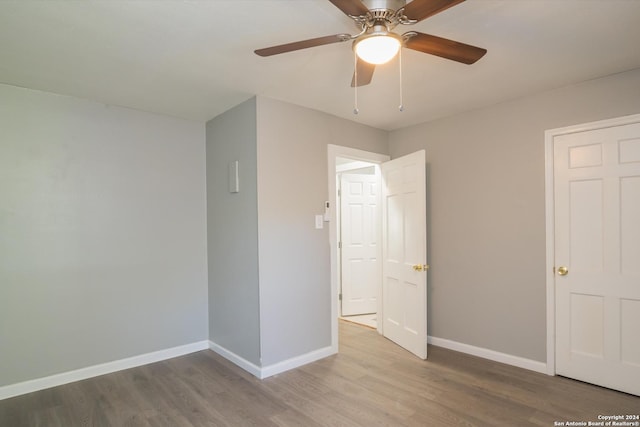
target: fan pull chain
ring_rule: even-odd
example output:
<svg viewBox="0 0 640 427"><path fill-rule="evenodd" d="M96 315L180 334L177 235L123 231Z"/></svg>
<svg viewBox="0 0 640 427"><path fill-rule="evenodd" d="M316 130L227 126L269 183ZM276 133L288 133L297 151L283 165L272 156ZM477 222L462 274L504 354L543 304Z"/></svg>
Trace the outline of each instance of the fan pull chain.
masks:
<svg viewBox="0 0 640 427"><path fill-rule="evenodd" d="M359 113L358 104L357 90L358 86L358 74L357 59L357 55L354 49L354 105L353 114L356 115Z"/></svg>
<svg viewBox="0 0 640 427"><path fill-rule="evenodd" d="M398 53L399 55L399 84L400 98L399 111L402 112L404 111L403 99L402 68L402 49L400 49Z"/></svg>

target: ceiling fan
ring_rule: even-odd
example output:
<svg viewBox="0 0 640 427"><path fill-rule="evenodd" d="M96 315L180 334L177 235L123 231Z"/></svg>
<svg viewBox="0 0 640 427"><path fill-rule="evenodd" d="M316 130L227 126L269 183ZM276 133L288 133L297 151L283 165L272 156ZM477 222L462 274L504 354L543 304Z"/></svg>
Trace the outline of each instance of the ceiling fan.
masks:
<svg viewBox="0 0 640 427"><path fill-rule="evenodd" d="M355 35L343 33L284 44L256 50L256 54L264 57L324 45L352 40L355 53L355 71L351 86L362 86L370 83L376 66L387 62L393 58L402 47L429 54L435 55L465 64L473 64L487 53L486 49L415 31L410 31L400 35L392 31L397 25L412 25L466 0L413 0L408 3L404 0L328 0L354 21L360 32Z"/></svg>

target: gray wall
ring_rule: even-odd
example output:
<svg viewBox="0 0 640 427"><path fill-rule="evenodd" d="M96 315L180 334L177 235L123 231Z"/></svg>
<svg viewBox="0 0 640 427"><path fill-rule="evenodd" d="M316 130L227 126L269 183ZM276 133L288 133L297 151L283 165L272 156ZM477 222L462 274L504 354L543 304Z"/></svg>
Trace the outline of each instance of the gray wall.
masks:
<svg viewBox="0 0 640 427"><path fill-rule="evenodd" d="M314 215L324 213L323 203L328 199L327 143L387 154L387 133L362 125L312 110L258 96L257 117L259 255L262 365L266 366L331 345L329 231L328 222L322 230L314 229Z"/></svg>
<svg viewBox="0 0 640 427"><path fill-rule="evenodd" d="M322 213L327 194L327 143L398 156L426 148L429 174L430 335L541 361L545 360L544 130L640 112L640 74L637 70L388 133L318 112L262 97L248 101L207 123L206 174L203 124L0 84L0 386L203 340L208 338L255 364L266 366L330 345L329 229L314 230L314 215ZM228 194L227 169L229 160L240 160L241 193ZM207 235L209 244L209 300L207 296Z"/></svg>
<svg viewBox="0 0 640 427"><path fill-rule="evenodd" d="M396 131L390 133L389 147L393 158L421 149L426 149L428 168L429 262L432 267L429 276L429 335L540 361L546 361L545 240L544 185L545 181L544 130L631 114L640 113L640 69L556 90Z"/></svg>
<svg viewBox="0 0 640 427"><path fill-rule="evenodd" d="M206 128L207 195L209 282L209 334L212 341L230 351L259 366L260 362L260 341L258 275L258 241L256 155L256 99L252 98L208 122ZM228 183L228 164L235 159L239 161L240 193L230 193Z"/></svg>
<svg viewBox="0 0 640 427"><path fill-rule="evenodd" d="M203 124L0 84L0 386L11 384L207 339L207 292L204 136Z"/></svg>

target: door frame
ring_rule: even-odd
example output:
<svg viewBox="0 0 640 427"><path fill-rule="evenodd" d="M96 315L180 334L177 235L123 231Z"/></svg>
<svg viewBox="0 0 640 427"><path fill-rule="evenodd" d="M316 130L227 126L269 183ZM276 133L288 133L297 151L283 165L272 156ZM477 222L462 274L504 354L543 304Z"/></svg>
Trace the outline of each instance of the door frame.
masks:
<svg viewBox="0 0 640 427"><path fill-rule="evenodd" d="M556 375L555 364L555 331L556 327L555 320L555 276L554 272L555 260L555 231L554 218L555 214L554 195L554 141L555 137L563 135L636 123L640 123L640 113L616 118L597 121L548 130L545 131L545 212L546 234L546 284L547 356L546 371L548 375Z"/></svg>
<svg viewBox="0 0 640 427"><path fill-rule="evenodd" d="M391 159L389 155L371 152L332 144L327 144L328 162L328 175L329 211L330 219L329 223L330 263L331 272L330 277L331 313L331 347L333 352L338 352L338 319L340 311L340 302L338 298L339 274L337 259L338 255L337 238L337 217L336 194L337 190L336 169L336 158L340 157L372 163L379 165L382 163Z"/></svg>

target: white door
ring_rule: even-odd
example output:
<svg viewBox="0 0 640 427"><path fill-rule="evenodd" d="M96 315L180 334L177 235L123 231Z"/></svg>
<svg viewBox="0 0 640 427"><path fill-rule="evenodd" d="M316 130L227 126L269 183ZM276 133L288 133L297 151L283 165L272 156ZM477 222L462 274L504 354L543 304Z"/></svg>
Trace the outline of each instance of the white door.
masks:
<svg viewBox="0 0 640 427"><path fill-rule="evenodd" d="M382 315L383 335L424 360L427 356L427 320L426 225L426 181L425 150L417 152L382 164L383 188L382 206L383 216L383 290Z"/></svg>
<svg viewBox="0 0 640 427"><path fill-rule="evenodd" d="M555 263L556 339L556 373L584 381L640 395L640 123L554 136Z"/></svg>
<svg viewBox="0 0 640 427"><path fill-rule="evenodd" d="M378 214L380 193L379 174L351 174L343 173L340 180L341 266L341 289L342 299L341 310L343 316L375 313L377 309L377 295L381 280L381 272L378 240L380 232Z"/></svg>

